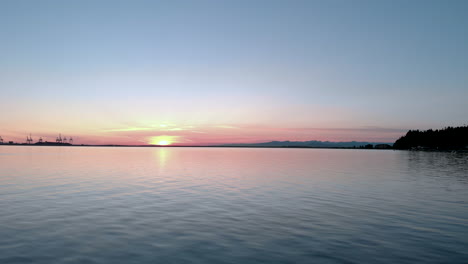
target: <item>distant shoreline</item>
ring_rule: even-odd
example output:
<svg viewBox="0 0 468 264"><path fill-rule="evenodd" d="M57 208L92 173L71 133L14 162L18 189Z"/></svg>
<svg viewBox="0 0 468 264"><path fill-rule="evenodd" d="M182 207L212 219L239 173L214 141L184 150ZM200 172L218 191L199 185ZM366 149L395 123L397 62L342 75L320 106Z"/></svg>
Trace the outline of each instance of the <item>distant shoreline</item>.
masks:
<svg viewBox="0 0 468 264"><path fill-rule="evenodd" d="M147 147L151 148L155 147L162 148L187 148L191 147L198 148L294 148L317 149L365 149L367 148L339 147L323 147L301 146L235 146L213 145L170 145L115 145L111 144L101 145L90 145L86 144L74 145L51 145L43 144L39 145L33 144L0 144L0 146L27 146L42 147L40 146L47 147L143 147L143 148ZM371 149L377 149L376 147Z"/></svg>
<svg viewBox="0 0 468 264"><path fill-rule="evenodd" d="M0 144L0 146L23 146L46 147L118 147L129 148L133 147L140 148L250 148L273 149L337 149L360 150L392 150L397 151L420 152L443 152L464 153L468 153L468 150L462 149L399 149L391 148L387 149L369 148L338 147L318 147L296 146L223 146L219 145L199 146L177 145L179 146L159 145L83 145L45 145L23 144Z"/></svg>

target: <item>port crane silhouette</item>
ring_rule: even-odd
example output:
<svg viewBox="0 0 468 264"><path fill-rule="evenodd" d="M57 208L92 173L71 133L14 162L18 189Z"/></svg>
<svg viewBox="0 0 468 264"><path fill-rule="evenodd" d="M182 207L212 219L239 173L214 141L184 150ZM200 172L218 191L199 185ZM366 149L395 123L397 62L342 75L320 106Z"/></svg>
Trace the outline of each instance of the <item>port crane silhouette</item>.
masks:
<svg viewBox="0 0 468 264"><path fill-rule="evenodd" d="M27 144L32 144L33 140L31 136L31 133L28 137L27 135L27 140L26 138Z"/></svg>
<svg viewBox="0 0 468 264"><path fill-rule="evenodd" d="M56 143L61 144L73 144L73 138L70 136L67 140L67 137L63 137L63 139L60 133L59 135L56 139ZM31 134L30 134L26 136L26 144L31 145L29 144L33 144L33 140L34 141ZM45 144L50 143L52 142L43 141L45 140L41 137L40 136L36 144ZM0 144L4 144L4 140L0 135ZM12 144L12 141L10 141L10 144Z"/></svg>
<svg viewBox="0 0 468 264"><path fill-rule="evenodd" d="M58 135L60 136L56 138L56 143L62 143L63 141L62 136L61 138L61 134Z"/></svg>
<svg viewBox="0 0 468 264"><path fill-rule="evenodd" d="M64 136L63 139L60 133L59 135L56 139L56 143L62 144L66 144L67 143L71 144L73 143L73 139L74 138L70 137L67 139L68 138Z"/></svg>

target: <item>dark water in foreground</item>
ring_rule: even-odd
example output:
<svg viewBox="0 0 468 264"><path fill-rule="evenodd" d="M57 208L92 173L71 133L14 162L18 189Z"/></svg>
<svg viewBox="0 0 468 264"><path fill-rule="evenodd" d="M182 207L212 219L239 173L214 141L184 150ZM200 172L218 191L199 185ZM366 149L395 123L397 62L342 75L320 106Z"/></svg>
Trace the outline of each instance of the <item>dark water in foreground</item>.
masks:
<svg viewBox="0 0 468 264"><path fill-rule="evenodd" d="M75 147L22 147L0 146L0 263L468 263L468 154L365 150L194 148L97 148Z"/></svg>

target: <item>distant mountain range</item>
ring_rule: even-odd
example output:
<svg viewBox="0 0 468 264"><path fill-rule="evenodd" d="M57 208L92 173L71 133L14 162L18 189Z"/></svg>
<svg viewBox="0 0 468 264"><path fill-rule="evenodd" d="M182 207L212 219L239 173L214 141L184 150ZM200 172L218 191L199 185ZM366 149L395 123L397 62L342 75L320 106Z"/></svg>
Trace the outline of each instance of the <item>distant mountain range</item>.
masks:
<svg viewBox="0 0 468 264"><path fill-rule="evenodd" d="M392 143L382 142L357 142L359 141L341 142L319 141L314 140L312 141L275 141L260 143L235 144L225 144L221 146L238 147L300 147L323 148L354 148L354 147L358 148L362 146L371 145L376 146L374 145L384 144L393 145Z"/></svg>

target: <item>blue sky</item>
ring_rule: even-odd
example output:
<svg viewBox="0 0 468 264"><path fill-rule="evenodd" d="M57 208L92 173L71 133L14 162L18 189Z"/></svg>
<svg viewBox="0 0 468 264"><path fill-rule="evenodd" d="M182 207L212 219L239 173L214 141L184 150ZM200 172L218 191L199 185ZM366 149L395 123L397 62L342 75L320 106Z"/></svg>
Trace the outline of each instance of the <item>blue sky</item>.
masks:
<svg viewBox="0 0 468 264"><path fill-rule="evenodd" d="M124 142L147 142L154 136L174 136L184 143L259 141L285 139L310 140L357 140L370 139L393 141L406 129L423 129L466 124L468 113L468 28L468 1L19 1L0 1L0 86L3 102L0 106L1 115L2 133L12 138L23 138L24 133L38 133L47 136L60 131L77 134L83 141L102 142L109 140ZM129 128L142 128L145 133L110 134L101 131L124 130ZM180 129L178 133L154 129L160 124L170 124ZM186 127L198 132L206 134L204 138L192 135ZM227 131L219 129L224 126L240 128Z"/></svg>

